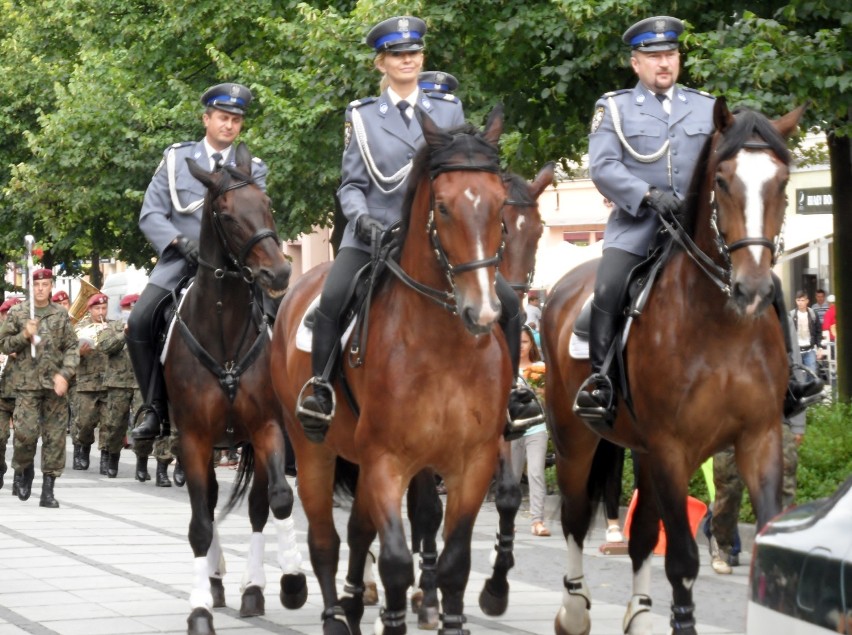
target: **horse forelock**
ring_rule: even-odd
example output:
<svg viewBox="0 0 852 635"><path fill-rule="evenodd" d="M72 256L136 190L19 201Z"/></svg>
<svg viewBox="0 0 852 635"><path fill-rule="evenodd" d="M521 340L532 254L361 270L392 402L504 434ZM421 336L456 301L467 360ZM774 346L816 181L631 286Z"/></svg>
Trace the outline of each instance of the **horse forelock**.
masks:
<svg viewBox="0 0 852 635"><path fill-rule="evenodd" d="M785 165L790 165L791 155L785 140L765 116L753 110L745 108L741 108L734 111L734 123L729 130L722 135L716 150L718 162L730 159L750 141L757 137L763 140L776 155Z"/></svg>

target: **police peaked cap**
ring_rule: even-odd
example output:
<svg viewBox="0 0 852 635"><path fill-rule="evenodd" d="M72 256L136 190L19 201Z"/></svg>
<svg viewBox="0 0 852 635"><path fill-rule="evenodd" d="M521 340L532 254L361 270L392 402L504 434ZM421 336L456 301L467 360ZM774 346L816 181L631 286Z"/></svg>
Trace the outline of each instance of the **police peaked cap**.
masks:
<svg viewBox="0 0 852 635"><path fill-rule="evenodd" d="M248 87L235 83L222 83L214 86L206 90L201 97L201 103L208 108L213 108L234 114L244 116L253 98L252 94Z"/></svg>
<svg viewBox="0 0 852 635"><path fill-rule="evenodd" d="M429 90L444 93L451 93L457 89L459 84L458 80L451 74L440 71L428 71L420 73L418 81L419 87L425 90Z"/></svg>
<svg viewBox="0 0 852 635"><path fill-rule="evenodd" d="M389 51L403 52L408 51L421 51L424 47L424 38L426 31L426 24L422 19L411 16L397 16L383 21L373 27L369 32L366 39L366 43L378 52Z"/></svg>
<svg viewBox="0 0 852 635"><path fill-rule="evenodd" d="M648 52L671 50L679 48L679 37L684 29L683 23L679 19L667 16L655 16L639 21L625 31L622 37L623 41L634 50Z"/></svg>

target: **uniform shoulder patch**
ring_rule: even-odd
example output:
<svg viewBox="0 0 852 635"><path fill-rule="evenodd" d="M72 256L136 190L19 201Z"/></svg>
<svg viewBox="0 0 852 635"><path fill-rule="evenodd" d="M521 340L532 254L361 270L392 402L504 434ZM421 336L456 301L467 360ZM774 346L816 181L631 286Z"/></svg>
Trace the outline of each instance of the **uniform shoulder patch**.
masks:
<svg viewBox="0 0 852 635"><path fill-rule="evenodd" d="M256 163L257 164L262 164L263 162L263 160L258 157L254 156L256 157L252 157L252 162Z"/></svg>
<svg viewBox="0 0 852 635"><path fill-rule="evenodd" d="M605 108L602 106L598 106L595 111L592 118L590 128L590 133L595 133L599 127L603 120L605 115Z"/></svg>
<svg viewBox="0 0 852 635"><path fill-rule="evenodd" d="M192 145L196 142L193 141L184 141L186 142L181 142L175 143L170 146L170 148L175 149L187 146Z"/></svg>
<svg viewBox="0 0 852 635"><path fill-rule="evenodd" d="M459 98L452 94L447 93L443 93L439 91L430 91L424 90L423 93L433 100L438 101L445 101L455 103L460 103Z"/></svg>
<svg viewBox="0 0 852 635"><path fill-rule="evenodd" d="M631 92L632 89L622 89L620 90L612 91L605 93L602 97L602 99L604 99L623 94L630 92Z"/></svg>
<svg viewBox="0 0 852 635"><path fill-rule="evenodd" d="M696 94L713 99L716 99L713 95L705 91L697 89L686 87L682 87L683 92L688 92Z"/></svg>
<svg viewBox="0 0 852 635"><path fill-rule="evenodd" d="M357 108L374 102L379 98L375 97L367 97L365 98L357 99L349 103L347 109Z"/></svg>

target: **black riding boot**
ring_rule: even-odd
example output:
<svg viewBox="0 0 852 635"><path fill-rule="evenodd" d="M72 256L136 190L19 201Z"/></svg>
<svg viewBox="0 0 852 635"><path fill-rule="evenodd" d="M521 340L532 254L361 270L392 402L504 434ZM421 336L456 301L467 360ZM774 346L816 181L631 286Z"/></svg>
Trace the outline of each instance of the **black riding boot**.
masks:
<svg viewBox="0 0 852 635"><path fill-rule="evenodd" d="M108 459L107 474L108 478L115 478L117 477L119 461L120 457L120 452L118 453L108 453Z"/></svg>
<svg viewBox="0 0 852 635"><path fill-rule="evenodd" d="M788 316L779 280L775 279L776 292L773 299L773 305L781 322L785 346L790 366L790 371L787 391L784 402L784 416L788 418L802 412L809 406L822 400L824 383L817 375L801 364L794 363L793 351L794 341L788 322Z"/></svg>
<svg viewBox="0 0 852 635"><path fill-rule="evenodd" d="M90 463L90 456L91 444L81 444L80 459L79 461L81 470L88 470Z"/></svg>
<svg viewBox="0 0 852 635"><path fill-rule="evenodd" d="M82 449L81 444L73 444L73 457L72 470L81 470L80 457Z"/></svg>
<svg viewBox="0 0 852 635"><path fill-rule="evenodd" d="M334 415L335 405L334 391L330 382L331 373L325 376L329 363L337 348L338 330L338 320L330 318L317 308L314 313L312 344L312 368L314 376L302 387L302 394L310 384L313 388L313 394L302 400L300 396L296 411L297 416L303 427L306 438L314 443L321 443L324 439Z"/></svg>
<svg viewBox="0 0 852 635"><path fill-rule="evenodd" d="M156 479L156 487L171 487L171 482L168 475L168 469L169 461L157 461Z"/></svg>
<svg viewBox="0 0 852 635"><path fill-rule="evenodd" d="M39 504L40 507L54 508L58 508L59 504L55 499L53 490L54 490L55 477L51 475L43 475L43 483L41 496Z"/></svg>
<svg viewBox="0 0 852 635"><path fill-rule="evenodd" d="M520 310L500 323L503 330L512 367L513 386L510 391L508 403L508 415L503 437L509 441L520 438L531 426L544 422L544 415L540 404L535 394L524 382L519 380L520 345L522 322Z"/></svg>
<svg viewBox="0 0 852 635"><path fill-rule="evenodd" d="M100 450L100 454L99 475L107 475L108 466L109 460L109 454L108 450Z"/></svg>
<svg viewBox="0 0 852 635"><path fill-rule="evenodd" d="M136 424L132 432L133 439L138 440L154 439L161 435L169 434L166 428L167 405L165 388L162 376L162 369L156 357L156 351L151 343L126 338L126 343L135 375L145 402L136 413Z"/></svg>
<svg viewBox="0 0 852 635"><path fill-rule="evenodd" d="M150 473L148 471L147 464L148 460L148 456L137 456L136 470L135 477L137 481L143 482L151 479Z"/></svg>
<svg viewBox="0 0 852 635"><path fill-rule="evenodd" d="M173 474L173 478L175 485L179 487L183 487L186 481L185 473L181 463L180 459L176 459Z"/></svg>
<svg viewBox="0 0 852 635"><path fill-rule="evenodd" d="M603 423L610 427L616 416L616 394L610 377L600 373L607 355L614 341L620 319L619 315L606 312L593 301L591 309L591 316L589 342L589 353L592 372L580 388L576 397L573 409L576 414L584 419L591 427ZM615 366L614 362L610 364L609 371L613 370Z"/></svg>
<svg viewBox="0 0 852 635"><path fill-rule="evenodd" d="M24 469L21 474L18 485L18 498L22 501L28 500L31 494L31 489L34 477L34 467L32 464Z"/></svg>

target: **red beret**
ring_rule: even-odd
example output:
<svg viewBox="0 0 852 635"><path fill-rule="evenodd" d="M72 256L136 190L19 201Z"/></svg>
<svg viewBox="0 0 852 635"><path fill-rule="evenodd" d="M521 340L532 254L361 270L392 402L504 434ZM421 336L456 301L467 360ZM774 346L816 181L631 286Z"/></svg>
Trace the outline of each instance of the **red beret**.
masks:
<svg viewBox="0 0 852 635"><path fill-rule="evenodd" d="M34 270L33 275L33 280L51 280L53 277L52 270L45 268L42 268Z"/></svg>
<svg viewBox="0 0 852 635"><path fill-rule="evenodd" d="M8 300L10 308L22 302L22 298L15 296L8 298Z"/></svg>
<svg viewBox="0 0 852 635"><path fill-rule="evenodd" d="M52 296L51 300L56 303L69 300L68 294L64 291L58 291Z"/></svg>
<svg viewBox="0 0 852 635"><path fill-rule="evenodd" d="M133 294L125 295L120 301L120 307L125 308L132 307L139 299L139 294Z"/></svg>
<svg viewBox="0 0 852 635"><path fill-rule="evenodd" d="M5 313L7 313L11 307L11 303L7 300L0 304L0 314Z"/></svg>
<svg viewBox="0 0 852 635"><path fill-rule="evenodd" d="M98 293L89 298L87 304L87 308L90 308L96 305L102 305L107 304L108 300L108 296L102 293Z"/></svg>

